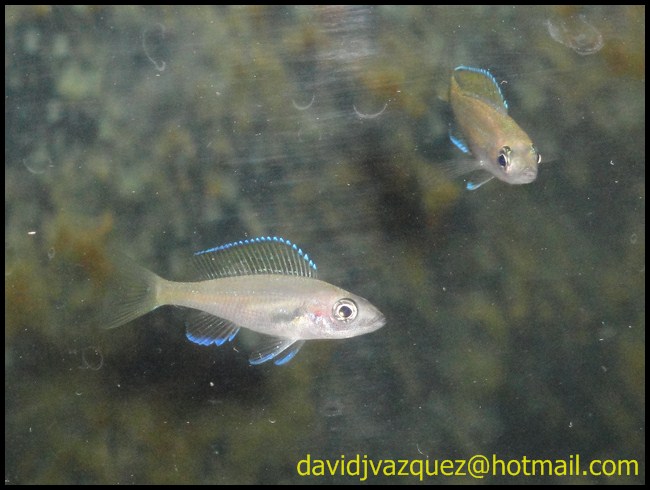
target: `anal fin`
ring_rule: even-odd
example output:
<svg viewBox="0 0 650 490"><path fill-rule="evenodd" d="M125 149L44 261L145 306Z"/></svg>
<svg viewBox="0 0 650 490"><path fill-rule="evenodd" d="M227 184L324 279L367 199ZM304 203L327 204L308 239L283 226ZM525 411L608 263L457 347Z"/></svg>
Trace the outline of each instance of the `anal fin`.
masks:
<svg viewBox="0 0 650 490"><path fill-rule="evenodd" d="M274 337L269 340L259 345L251 355L249 359L250 364L255 365L261 364L270 360L275 359L273 364L282 365L288 362L294 357L304 344L305 340L290 339Z"/></svg>
<svg viewBox="0 0 650 490"><path fill-rule="evenodd" d="M477 189L494 178L494 176L489 176L488 178L482 181L477 184L470 181L467 181L466 185L466 189L469 190L475 190Z"/></svg>
<svg viewBox="0 0 650 490"><path fill-rule="evenodd" d="M449 137L451 142L461 151L466 154L471 154L469 147L466 142L458 133L455 128L449 127Z"/></svg>
<svg viewBox="0 0 650 490"><path fill-rule="evenodd" d="M239 327L231 322L207 313L197 311L189 322L186 323L186 337L193 342L202 345L216 344L218 347L228 341L232 341L239 331Z"/></svg>

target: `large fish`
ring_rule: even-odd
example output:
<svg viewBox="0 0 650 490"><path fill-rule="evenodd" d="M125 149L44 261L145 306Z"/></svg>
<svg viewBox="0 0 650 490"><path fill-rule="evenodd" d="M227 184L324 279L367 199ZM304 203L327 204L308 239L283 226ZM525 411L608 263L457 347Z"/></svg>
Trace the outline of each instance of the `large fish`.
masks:
<svg viewBox="0 0 650 490"><path fill-rule="evenodd" d="M508 114L508 106L497 81L487 70L459 65L454 71L451 78L449 98L455 121L450 132L450 139L462 152L472 155L473 159L463 160L459 167L460 173L476 170L485 170L492 175L478 184L468 182L467 188L473 190L495 177L510 184L527 184L536 179L541 156L526 133Z"/></svg>
<svg viewBox="0 0 650 490"><path fill-rule="evenodd" d="M233 340L241 327L270 336L267 342L260 344L250 357L250 364L259 364L272 359L276 365L284 364L293 358L307 339L345 339L377 330L385 324L385 319L381 312L365 299L316 278L316 265L301 249L287 240L276 237L262 237L227 244L195 254L199 282L176 282L165 280L147 269L123 260L116 260L116 286L110 289L109 301L101 319L102 327L113 328L122 325L163 305L174 305L188 307L197 311L192 321L187 322L186 337L200 345L221 344Z"/></svg>

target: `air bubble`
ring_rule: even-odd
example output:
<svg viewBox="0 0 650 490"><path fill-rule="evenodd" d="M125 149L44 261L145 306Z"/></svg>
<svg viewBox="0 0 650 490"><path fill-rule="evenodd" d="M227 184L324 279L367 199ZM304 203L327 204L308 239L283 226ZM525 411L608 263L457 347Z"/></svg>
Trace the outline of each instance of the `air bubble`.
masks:
<svg viewBox="0 0 650 490"><path fill-rule="evenodd" d="M577 53L584 56L594 54L602 49L604 45L602 34L591 24L586 19L585 15L573 16L566 18L547 19L546 23L549 34L556 41L572 49Z"/></svg>
<svg viewBox="0 0 650 490"><path fill-rule="evenodd" d="M88 369L94 371L100 370L103 366L103 356L99 348L91 346L84 348L81 352L81 357L82 365L78 368L83 369Z"/></svg>
<svg viewBox="0 0 650 490"><path fill-rule="evenodd" d="M384 113L388 106L388 100L384 105L382 109L375 113L371 114L366 114L361 112L357 109L355 105L353 105L353 110L356 115L359 119L373 119L378 117L382 114Z"/></svg>
<svg viewBox="0 0 650 490"><path fill-rule="evenodd" d="M53 167L53 163L47 152L43 149L36 151L28 157L23 159L23 164L27 170L33 174L43 174L49 169Z"/></svg>
<svg viewBox="0 0 650 490"><path fill-rule="evenodd" d="M156 24L154 28L149 31L145 30L142 35L142 47L146 56L158 72L163 72L166 67L166 61L155 59L156 58L162 58L162 55L158 54L164 47L163 42L165 38L165 27L161 24Z"/></svg>

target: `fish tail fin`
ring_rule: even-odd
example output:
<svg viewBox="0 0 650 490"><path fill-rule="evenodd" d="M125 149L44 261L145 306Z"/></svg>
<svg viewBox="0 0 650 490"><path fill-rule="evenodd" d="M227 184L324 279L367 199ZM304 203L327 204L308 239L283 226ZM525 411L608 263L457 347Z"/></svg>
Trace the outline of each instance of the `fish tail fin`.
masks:
<svg viewBox="0 0 650 490"><path fill-rule="evenodd" d="M137 264L127 257L123 256L111 256L112 273L107 289L102 310L97 320L97 324L106 329L116 328L150 312L160 306L159 293L165 281L156 274Z"/></svg>

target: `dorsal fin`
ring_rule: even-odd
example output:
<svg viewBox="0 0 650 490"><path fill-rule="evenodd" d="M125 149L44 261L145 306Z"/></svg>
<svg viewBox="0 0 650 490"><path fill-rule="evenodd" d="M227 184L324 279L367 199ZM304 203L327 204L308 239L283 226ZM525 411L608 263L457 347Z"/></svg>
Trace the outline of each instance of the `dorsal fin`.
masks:
<svg viewBox="0 0 650 490"><path fill-rule="evenodd" d="M315 278L317 269L316 264L299 247L288 240L278 237L267 236L233 242L200 252L195 253L194 262L200 275L199 279L215 279L223 277L262 274L273 274L290 275Z"/></svg>
<svg viewBox="0 0 650 490"><path fill-rule="evenodd" d="M491 73L487 69L475 68L461 65L454 69L453 77L463 94L480 99L488 103L501 112L507 113L508 105L497 81Z"/></svg>

